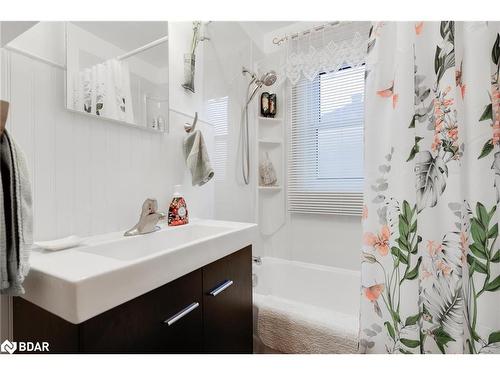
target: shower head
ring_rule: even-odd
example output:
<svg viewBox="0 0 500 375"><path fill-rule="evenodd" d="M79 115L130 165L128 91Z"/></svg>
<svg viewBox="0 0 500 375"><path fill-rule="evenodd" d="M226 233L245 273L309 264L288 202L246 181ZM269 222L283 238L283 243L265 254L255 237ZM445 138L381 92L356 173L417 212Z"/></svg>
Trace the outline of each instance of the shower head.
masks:
<svg viewBox="0 0 500 375"><path fill-rule="evenodd" d="M277 79L277 75L275 71L273 70L271 70L263 75L259 81L260 83L266 85L264 86L269 86L273 85L276 81Z"/></svg>
<svg viewBox="0 0 500 375"><path fill-rule="evenodd" d="M258 79L256 74L248 69L244 67L242 69L242 73L243 75L248 74L250 75L252 79L251 83L256 83L259 87L259 89L262 85L269 86L273 85L276 81L277 79L277 75L275 71L274 70L270 70L270 71L263 74L260 79Z"/></svg>
<svg viewBox="0 0 500 375"><path fill-rule="evenodd" d="M263 85L267 86L271 86L275 83L277 79L277 73L273 70L263 74L259 80L256 75L256 74L243 67L242 74L250 74L252 78L248 86L247 95L247 105L249 104L257 92ZM249 93L252 83L254 87L250 95Z"/></svg>

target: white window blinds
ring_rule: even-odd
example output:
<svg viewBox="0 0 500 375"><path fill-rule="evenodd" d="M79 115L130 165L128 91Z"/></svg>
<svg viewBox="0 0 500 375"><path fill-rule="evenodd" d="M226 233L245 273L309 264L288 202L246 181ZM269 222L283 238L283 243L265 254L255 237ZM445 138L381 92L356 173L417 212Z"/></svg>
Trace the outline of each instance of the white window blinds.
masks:
<svg viewBox="0 0 500 375"><path fill-rule="evenodd" d="M345 215L360 215L362 210L363 170L363 136L364 66L353 68L347 68L334 72L321 74L312 81L303 79L292 88L291 103L291 143L289 159L288 183L289 211L294 212L340 214Z"/></svg>
<svg viewBox="0 0 500 375"><path fill-rule="evenodd" d="M226 174L226 165L228 158L228 112L229 96L217 98L208 100L207 105L207 119L214 127L215 150L214 155L212 160L215 173L215 177L216 181L224 181Z"/></svg>

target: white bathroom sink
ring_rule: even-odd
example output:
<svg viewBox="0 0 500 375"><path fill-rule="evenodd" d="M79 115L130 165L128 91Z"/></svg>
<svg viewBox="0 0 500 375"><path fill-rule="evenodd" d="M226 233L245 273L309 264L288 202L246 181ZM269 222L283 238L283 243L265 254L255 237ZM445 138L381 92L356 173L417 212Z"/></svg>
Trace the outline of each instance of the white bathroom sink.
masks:
<svg viewBox="0 0 500 375"><path fill-rule="evenodd" d="M153 233L131 237L123 237L123 231L84 239L84 245L66 250L51 252L40 249L34 249L30 258L31 270L24 283L25 293L23 298L74 324L79 324L112 308L150 291L253 243L257 233L257 224L208 220L199 220L181 227L167 227Z"/></svg>
<svg viewBox="0 0 500 375"><path fill-rule="evenodd" d="M186 246L201 239L205 239L232 231L233 229L229 227L219 226L212 226L201 224L194 224L192 225L182 226L169 230L165 230L138 236L130 237L124 237L117 240L93 245L82 248L78 250L84 252L125 261L148 257L157 253L171 250L181 246Z"/></svg>

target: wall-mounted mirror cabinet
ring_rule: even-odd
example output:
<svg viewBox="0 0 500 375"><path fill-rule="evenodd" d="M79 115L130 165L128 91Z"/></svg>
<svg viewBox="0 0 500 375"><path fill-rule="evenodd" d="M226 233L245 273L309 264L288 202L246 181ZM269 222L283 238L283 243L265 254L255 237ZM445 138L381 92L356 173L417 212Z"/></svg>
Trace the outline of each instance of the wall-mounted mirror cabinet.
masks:
<svg viewBox="0 0 500 375"><path fill-rule="evenodd" d="M159 131L168 131L169 100L168 95L168 22L100 22L66 22L66 56L67 60L66 105L68 109L88 115L116 121L129 125Z"/></svg>

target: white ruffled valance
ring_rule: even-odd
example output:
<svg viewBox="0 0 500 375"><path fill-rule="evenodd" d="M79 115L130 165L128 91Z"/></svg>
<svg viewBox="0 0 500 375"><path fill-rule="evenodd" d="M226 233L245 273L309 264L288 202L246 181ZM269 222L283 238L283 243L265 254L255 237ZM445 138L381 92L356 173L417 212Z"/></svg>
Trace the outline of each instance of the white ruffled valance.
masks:
<svg viewBox="0 0 500 375"><path fill-rule="evenodd" d="M328 72L337 71L347 66L352 67L357 67L363 64L365 60L370 22L343 22L338 25L324 28L320 31L316 31L287 40L279 46L281 56L277 74L280 80L287 80L294 86L302 77L312 81L322 72Z"/></svg>

